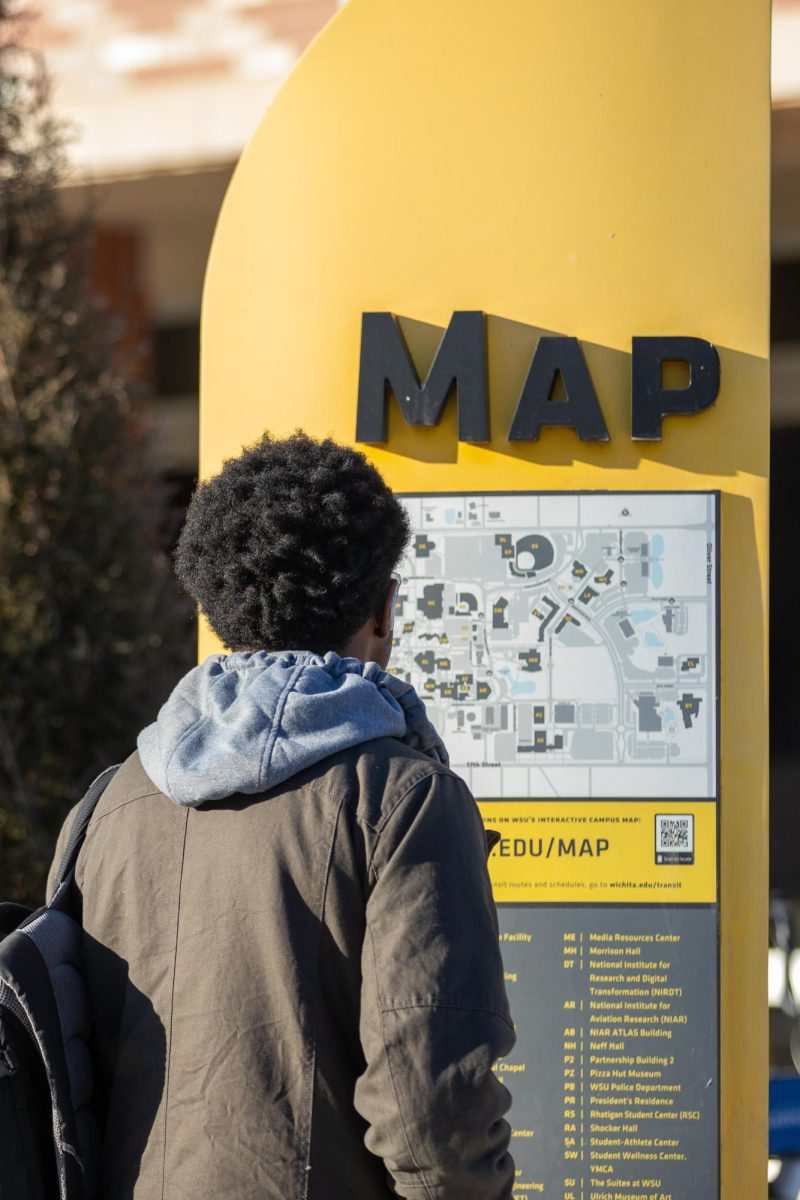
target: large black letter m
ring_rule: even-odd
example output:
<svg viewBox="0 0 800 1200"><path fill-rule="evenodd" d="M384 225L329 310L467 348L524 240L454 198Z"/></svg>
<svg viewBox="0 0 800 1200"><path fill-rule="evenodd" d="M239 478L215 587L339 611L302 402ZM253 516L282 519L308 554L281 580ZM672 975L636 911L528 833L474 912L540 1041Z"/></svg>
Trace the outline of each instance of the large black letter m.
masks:
<svg viewBox="0 0 800 1200"><path fill-rule="evenodd" d="M427 378L420 382L401 330L391 312L363 313L356 435L357 442L379 443L387 441L387 406L389 390L394 394L406 422L413 426L435 426L439 421L449 396L454 390L457 398L459 440L470 442L489 441L488 395L484 313L465 311L455 313L443 335Z"/></svg>

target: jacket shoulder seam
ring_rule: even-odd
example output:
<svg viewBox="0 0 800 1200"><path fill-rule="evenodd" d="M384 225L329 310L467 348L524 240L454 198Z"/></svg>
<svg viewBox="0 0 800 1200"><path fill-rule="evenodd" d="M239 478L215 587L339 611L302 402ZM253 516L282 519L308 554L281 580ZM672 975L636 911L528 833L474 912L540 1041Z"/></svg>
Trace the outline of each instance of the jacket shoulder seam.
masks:
<svg viewBox="0 0 800 1200"><path fill-rule="evenodd" d="M418 774L407 784L388 810L382 813L378 822L372 821L358 812L358 798L351 789L327 784L319 780L311 780L299 786L327 796L345 805L354 812L357 821L371 830L374 834L380 834L384 826L399 806L417 786L435 776L440 775L446 776L462 782L457 775L444 765L432 762L421 767L422 774Z"/></svg>
<svg viewBox="0 0 800 1200"><path fill-rule="evenodd" d="M393 804L383 813L377 823L370 822L365 817L359 817L360 821L367 825L375 834L380 835L386 825L398 808L418 786L439 775L445 775L452 778L459 778L446 768L442 768L439 764L432 763L425 769L423 774L417 776L413 781L408 784L395 800Z"/></svg>
<svg viewBox="0 0 800 1200"><path fill-rule="evenodd" d="M389 810L385 813L377 826L370 826L376 837L367 866L367 872L377 879L377 871L375 865L375 860L379 847L379 840L385 831L387 824L400 807L419 786L438 776L443 776L453 779L466 790L466 786L460 778L448 768L432 763L430 768L425 774L418 778L403 791Z"/></svg>
<svg viewBox="0 0 800 1200"><path fill-rule="evenodd" d="M138 792L134 795L121 800L102 812L96 814L92 822L92 826L98 824L101 820L122 808L138 800L141 800L152 796L163 795L160 789L154 788L150 791Z"/></svg>

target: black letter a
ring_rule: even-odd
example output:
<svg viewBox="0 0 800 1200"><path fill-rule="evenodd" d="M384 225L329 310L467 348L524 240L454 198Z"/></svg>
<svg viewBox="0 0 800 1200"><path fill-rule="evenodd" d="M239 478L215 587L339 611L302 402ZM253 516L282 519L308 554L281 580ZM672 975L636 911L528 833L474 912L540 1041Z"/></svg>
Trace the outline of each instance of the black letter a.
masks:
<svg viewBox="0 0 800 1200"><path fill-rule="evenodd" d="M578 340L571 337L542 336L537 345L508 436L509 441L536 441L543 426L564 426L574 428L581 440L608 441L609 435L599 404ZM551 401L552 388L560 372L568 398L566 402Z"/></svg>

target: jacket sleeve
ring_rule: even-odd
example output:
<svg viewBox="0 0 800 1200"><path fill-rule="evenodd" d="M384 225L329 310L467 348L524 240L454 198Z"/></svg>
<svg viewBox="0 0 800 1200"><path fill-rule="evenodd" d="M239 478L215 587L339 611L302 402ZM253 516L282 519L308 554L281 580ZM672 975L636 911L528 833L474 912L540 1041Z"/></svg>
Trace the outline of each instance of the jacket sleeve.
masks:
<svg viewBox="0 0 800 1200"><path fill-rule="evenodd" d="M384 1161L400 1196L436 1200L501 1200L511 1195L514 1170L508 1147L510 1128L504 1117L510 1105L509 1093L492 1072L495 1060L511 1051L515 1038L504 987L496 914L486 863L486 840L477 806L463 783L450 773L438 772L420 781L399 801L379 833L372 860L362 971L361 1038L367 1065L354 1093L356 1107L369 1124L365 1144Z"/></svg>

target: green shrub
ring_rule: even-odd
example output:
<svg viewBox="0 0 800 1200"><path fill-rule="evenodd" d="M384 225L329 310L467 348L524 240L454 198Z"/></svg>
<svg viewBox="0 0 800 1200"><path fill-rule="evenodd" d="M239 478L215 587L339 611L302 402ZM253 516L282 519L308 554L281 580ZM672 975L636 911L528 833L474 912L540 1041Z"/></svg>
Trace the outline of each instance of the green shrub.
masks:
<svg viewBox="0 0 800 1200"><path fill-rule="evenodd" d="M15 45L15 22L0 8L0 813L0 899L39 900L59 823L95 773L132 752L139 727L148 722L192 656L192 617L176 590L160 540L164 500L159 482L148 465L140 402L135 402L120 370L119 329L90 288L91 220L68 218L61 207L58 185L65 173L65 129L49 109L46 80L39 59Z"/></svg>

